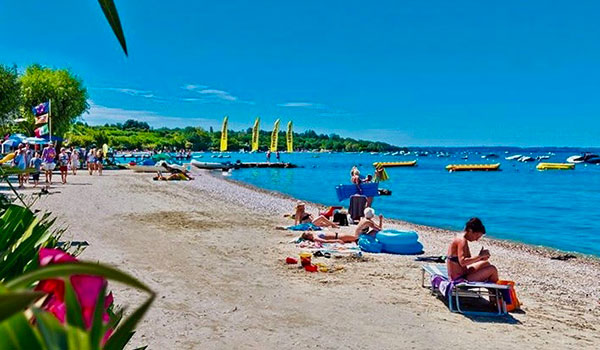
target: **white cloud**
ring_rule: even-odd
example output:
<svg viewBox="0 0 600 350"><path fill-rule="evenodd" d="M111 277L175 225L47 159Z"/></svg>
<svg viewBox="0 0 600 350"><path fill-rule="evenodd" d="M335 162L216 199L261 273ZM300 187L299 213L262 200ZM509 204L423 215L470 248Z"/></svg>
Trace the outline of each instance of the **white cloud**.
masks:
<svg viewBox="0 0 600 350"><path fill-rule="evenodd" d="M315 104L308 102L289 102L285 103L279 104L276 106L285 107L314 107L315 105Z"/></svg>
<svg viewBox="0 0 600 350"><path fill-rule="evenodd" d="M221 90L213 89L205 89L197 91L199 94L204 95L210 96L219 99L229 101L236 101L239 99L238 98L225 91Z"/></svg>
<svg viewBox="0 0 600 350"><path fill-rule="evenodd" d="M152 91L133 89L129 88L107 87L109 88L101 88L99 89L113 91L123 93L128 95L133 96L148 98L156 98L156 95L153 94Z"/></svg>
<svg viewBox="0 0 600 350"><path fill-rule="evenodd" d="M181 88L187 90L192 91L200 89L205 89L208 87L204 85L190 84L186 84L188 85L185 85Z"/></svg>
<svg viewBox="0 0 600 350"><path fill-rule="evenodd" d="M144 121L155 127L160 127L164 126L173 127L178 127L203 124L206 125L215 122L211 119L205 118L194 118L163 115L156 112L144 110L134 110L111 107L104 106L95 104L92 100L88 100L90 107L88 114L82 118L90 124L95 125L110 123L122 123L129 119Z"/></svg>

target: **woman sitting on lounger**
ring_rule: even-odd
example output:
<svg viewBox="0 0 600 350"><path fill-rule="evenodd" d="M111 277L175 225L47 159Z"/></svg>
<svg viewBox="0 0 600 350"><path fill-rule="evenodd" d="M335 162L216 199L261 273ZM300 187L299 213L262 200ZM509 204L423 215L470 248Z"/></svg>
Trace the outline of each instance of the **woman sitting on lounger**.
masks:
<svg viewBox="0 0 600 350"><path fill-rule="evenodd" d="M301 238L307 240L315 242L324 243L349 243L356 242L358 238L353 235L334 232L321 232L307 231L302 234Z"/></svg>
<svg viewBox="0 0 600 350"><path fill-rule="evenodd" d="M362 234L366 234L374 236L378 232L382 230L383 222L383 215L379 215L379 224L375 223L374 219L375 217L375 212L373 208L367 207L364 211L364 217L360 219L355 231L355 235L356 239Z"/></svg>
<svg viewBox="0 0 600 350"><path fill-rule="evenodd" d="M306 223L311 223L317 226L322 227L327 227L338 228L339 226L321 215L314 220L313 216L305 211L305 203L301 202L298 202L296 208L294 217L295 221L295 225Z"/></svg>
<svg viewBox="0 0 600 350"><path fill-rule="evenodd" d="M482 249L477 256L472 257L470 251L468 243L479 240L485 234L486 230L480 219L476 218L472 218L466 224L464 234L456 236L453 240L448 249L447 256L447 266L449 278L453 280L461 278L475 282L490 282L494 283L498 281L498 272L496 268L488 262L490 255L489 251Z"/></svg>

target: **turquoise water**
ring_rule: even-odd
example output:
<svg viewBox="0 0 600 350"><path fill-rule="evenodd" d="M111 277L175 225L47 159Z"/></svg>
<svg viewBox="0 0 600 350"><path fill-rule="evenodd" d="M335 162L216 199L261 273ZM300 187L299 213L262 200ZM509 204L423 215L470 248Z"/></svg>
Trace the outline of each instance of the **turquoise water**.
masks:
<svg viewBox="0 0 600 350"><path fill-rule="evenodd" d="M417 167L387 169L390 179L379 186L392 190L393 195L376 197L372 206L384 216L437 227L459 230L470 217L477 216L482 219L491 237L510 240L600 256L600 166L589 164L577 164L575 171L536 171L537 162L522 163L503 159L508 155L519 154L536 156L554 153L547 161L563 163L568 156L579 154L581 150L542 149L530 150L514 149L480 148L476 149L440 149L449 153L450 157L439 158L434 155L418 157L414 155L402 156L362 153L306 153L282 154L282 161L295 163L303 167L294 169L241 169L232 171L231 178L249 183L259 187L284 193L300 199L331 205L339 205L334 188L337 184L350 182L349 170L354 165L358 165L362 175L373 173L372 163L376 161L404 161L418 159ZM453 163L493 163L500 162L502 171L494 172L463 172L449 173L444 169L445 165ZM265 153L247 154L230 153L231 158L219 160L265 161ZM482 159L480 155L494 153L501 157L495 159ZM211 157L208 152L199 161L220 161ZM460 159L466 154L470 156L468 160ZM348 206L347 200L341 204Z"/></svg>

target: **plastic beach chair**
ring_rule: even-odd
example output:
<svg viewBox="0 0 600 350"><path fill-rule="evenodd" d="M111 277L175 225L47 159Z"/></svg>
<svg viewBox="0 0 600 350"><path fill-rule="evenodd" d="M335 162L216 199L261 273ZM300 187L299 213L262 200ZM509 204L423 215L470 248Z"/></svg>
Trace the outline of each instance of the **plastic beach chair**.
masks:
<svg viewBox="0 0 600 350"><path fill-rule="evenodd" d="M339 210L343 208L342 206L331 206L324 212L322 212L319 214L329 219L334 213L335 210Z"/></svg>
<svg viewBox="0 0 600 350"><path fill-rule="evenodd" d="M494 316L503 316L507 314L506 303L504 299L504 292L510 288L508 285L503 285L492 283L463 281L465 282L453 283L448 278L447 266L440 264L430 264L422 266L422 276L421 283L422 287L430 289L432 294L447 298L450 311L460 313L467 315ZM485 311L466 311L461 304L461 298L466 298L485 299L485 296L490 296L490 293L495 296L497 303L497 311L493 312ZM448 288L447 295L443 295L439 288L434 288L431 283L425 286L425 277L426 273L431 278L438 276L450 284Z"/></svg>

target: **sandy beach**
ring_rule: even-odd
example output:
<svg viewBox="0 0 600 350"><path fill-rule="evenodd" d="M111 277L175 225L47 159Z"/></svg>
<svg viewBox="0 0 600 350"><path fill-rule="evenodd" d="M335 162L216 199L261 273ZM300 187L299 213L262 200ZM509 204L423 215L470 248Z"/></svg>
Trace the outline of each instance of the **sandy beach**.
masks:
<svg viewBox="0 0 600 350"><path fill-rule="evenodd" d="M288 349L382 349L463 348L496 349L510 347L540 349L596 349L600 347L600 263L597 259L580 257L567 261L550 260L553 251L484 238L481 243L492 253L491 262L499 268L501 278L516 281L523 311L501 319L472 317L451 313L445 304L420 286L420 265L413 257L382 254L365 254L363 259L347 258L335 259L344 269L334 273L310 273L284 264L285 256L297 256L301 250L289 242L294 234L274 228L290 222L282 215L293 210L295 199L240 185L206 173L197 173L194 182L154 182L151 174L139 174L128 171L106 171L102 177L82 173L69 177L69 185L56 185L35 204L38 209L51 211L68 229L65 239L84 240L91 243L80 258L111 264L137 277L158 293L158 298L138 329L130 348L148 344L150 349L230 349L235 348ZM427 255L443 255L454 232L406 223L386 221L385 226L418 231ZM112 284L117 304L137 306L143 298L131 290ZM306 209L316 212L314 205Z"/></svg>

